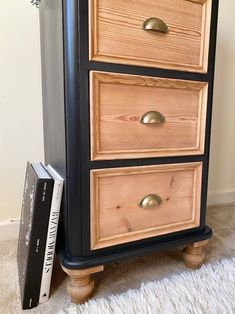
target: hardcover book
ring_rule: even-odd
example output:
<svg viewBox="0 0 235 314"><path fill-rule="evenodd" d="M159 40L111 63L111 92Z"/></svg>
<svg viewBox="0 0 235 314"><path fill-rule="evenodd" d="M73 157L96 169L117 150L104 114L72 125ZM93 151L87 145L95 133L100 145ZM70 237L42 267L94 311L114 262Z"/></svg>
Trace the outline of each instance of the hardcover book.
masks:
<svg viewBox="0 0 235 314"><path fill-rule="evenodd" d="M30 164L28 161L26 172L24 188L22 206L21 219L18 244L17 257L18 268L20 289L21 293L22 309L29 309L38 306L44 258L45 248L46 243L48 226L51 204L52 194L54 182L53 178L52 178L41 164Z"/></svg>
<svg viewBox="0 0 235 314"><path fill-rule="evenodd" d="M44 262L42 276L40 294L39 303L47 301L49 297L51 280L53 265L55 250L57 232L58 226L62 195L63 185L63 178L54 170L52 166L48 165L46 168L49 173L54 180L54 184L52 198L50 214L45 251Z"/></svg>

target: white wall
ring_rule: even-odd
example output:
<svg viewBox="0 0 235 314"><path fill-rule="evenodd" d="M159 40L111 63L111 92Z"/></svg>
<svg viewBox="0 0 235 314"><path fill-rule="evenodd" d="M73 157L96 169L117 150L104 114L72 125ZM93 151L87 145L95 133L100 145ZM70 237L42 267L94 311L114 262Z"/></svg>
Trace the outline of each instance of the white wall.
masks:
<svg viewBox="0 0 235 314"><path fill-rule="evenodd" d="M38 10L30 5L30 0L0 0L0 135L0 223L20 216L22 191L26 161L43 161L42 112L41 95L40 60L39 31ZM235 71L235 38L232 33L235 28L235 20L233 16L235 11L235 0L221 0L219 20L218 41L214 105L210 174L209 181L209 192L211 196L211 201L221 199L227 200L223 193L231 192L230 199L235 201L235 85L234 81Z"/></svg>
<svg viewBox="0 0 235 314"><path fill-rule="evenodd" d="M214 91L214 105L212 131L211 156L210 161L209 184L210 203L217 201L235 201L235 83L234 79L235 75L235 37L232 30L235 29L235 20L234 16L235 8L235 0L220 0L219 21L218 29L216 67ZM220 195L219 200L218 195Z"/></svg>
<svg viewBox="0 0 235 314"><path fill-rule="evenodd" d="M43 146L41 92L40 60L39 25L38 10L30 5L29 0L0 0L0 222L15 218L20 218L21 202L25 168L27 160L34 161L43 161Z"/></svg>

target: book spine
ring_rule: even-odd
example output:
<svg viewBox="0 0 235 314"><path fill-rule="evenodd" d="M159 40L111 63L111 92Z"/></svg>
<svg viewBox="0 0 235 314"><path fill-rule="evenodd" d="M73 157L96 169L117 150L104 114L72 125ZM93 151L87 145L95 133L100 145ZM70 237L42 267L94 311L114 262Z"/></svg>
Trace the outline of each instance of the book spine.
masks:
<svg viewBox="0 0 235 314"><path fill-rule="evenodd" d="M40 289L44 257L47 234L48 226L52 195L53 187L53 179L38 179L37 186L35 194L35 202L33 212L31 232L29 247L27 266L25 283L23 300L22 301L22 309L29 309L37 306L39 301Z"/></svg>
<svg viewBox="0 0 235 314"><path fill-rule="evenodd" d="M24 186L22 204L20 224L18 241L17 254L17 258L18 272L20 289L21 299L23 300L26 275L28 255L28 243L31 224L30 223L31 213L33 212L35 197L36 184L37 184L36 180L32 183L31 181L34 175L30 177L31 169L30 162L27 163L26 172Z"/></svg>
<svg viewBox="0 0 235 314"><path fill-rule="evenodd" d="M47 301L49 297L51 280L53 265L55 250L57 232L59 219L60 210L62 193L63 185L63 181L55 181L54 184L52 199L51 205L51 209L48 228L46 244L44 260L41 285L40 292L39 304L40 303Z"/></svg>

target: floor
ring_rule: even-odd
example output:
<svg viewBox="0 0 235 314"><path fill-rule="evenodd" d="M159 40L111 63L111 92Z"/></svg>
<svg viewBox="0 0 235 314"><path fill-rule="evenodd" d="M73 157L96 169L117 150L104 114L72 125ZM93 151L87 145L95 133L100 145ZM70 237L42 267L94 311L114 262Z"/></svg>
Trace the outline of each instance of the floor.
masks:
<svg viewBox="0 0 235 314"><path fill-rule="evenodd" d="M130 288L138 288L142 282L146 282L155 280L187 270L182 261L180 249L171 249L146 256L106 266L105 271L95 276L97 287L94 296L95 298L104 297L113 294L120 293ZM206 249L207 255L207 263L211 263L224 258L235 257L235 204L227 204L223 205L212 206L208 207L207 223L213 230L213 237ZM0 287L0 313L9 314L15 314L22 313L20 304L17 269L16 266L16 241L8 241L0 243L0 278L1 282ZM68 308L70 304L68 297L65 291L65 276L58 267L53 274L52 289L50 300L31 310L30 313L36 313L40 314L55 313L60 309ZM26 313L30 311L23 311Z"/></svg>

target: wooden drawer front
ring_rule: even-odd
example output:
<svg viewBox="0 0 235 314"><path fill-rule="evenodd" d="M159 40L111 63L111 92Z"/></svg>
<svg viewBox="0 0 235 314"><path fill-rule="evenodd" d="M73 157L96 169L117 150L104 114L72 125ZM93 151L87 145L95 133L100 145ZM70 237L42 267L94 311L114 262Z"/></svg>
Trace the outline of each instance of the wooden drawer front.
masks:
<svg viewBox="0 0 235 314"><path fill-rule="evenodd" d="M89 0L90 12L90 23L89 27L90 31L90 60L137 65L198 72L207 72L209 36L211 8L211 0L137 0L133 1L121 0ZM142 29L142 25L145 20L152 17L160 19L168 26L168 33L150 30L147 31Z"/></svg>
<svg viewBox="0 0 235 314"><path fill-rule="evenodd" d="M183 155L202 154L204 150L204 140L207 94L207 83L148 77L120 74L96 72L91 72L91 98L90 102L91 118L91 160L106 159L139 158L146 157L171 156ZM153 111L156 115L163 114L165 122L157 124L142 124L140 121L144 114Z"/></svg>
<svg viewBox="0 0 235 314"><path fill-rule="evenodd" d="M200 214L200 203L202 163L194 163L165 165L137 167L95 170L91 170L91 249L96 249L155 236L187 229L199 226ZM150 208L144 208L140 207L139 202L149 194L153 194L161 198L161 204L153 203L154 207ZM150 205L146 198L142 203Z"/></svg>

